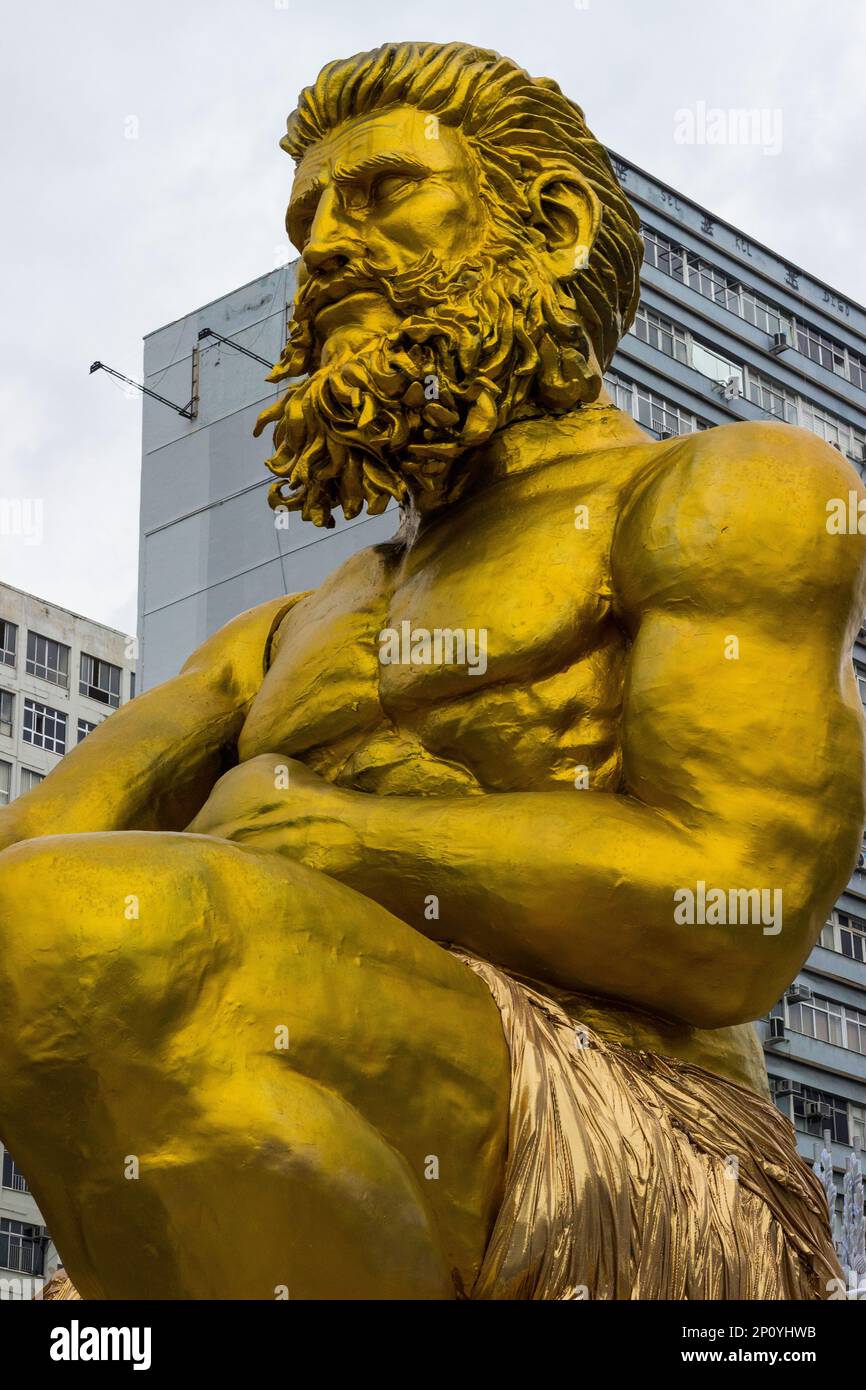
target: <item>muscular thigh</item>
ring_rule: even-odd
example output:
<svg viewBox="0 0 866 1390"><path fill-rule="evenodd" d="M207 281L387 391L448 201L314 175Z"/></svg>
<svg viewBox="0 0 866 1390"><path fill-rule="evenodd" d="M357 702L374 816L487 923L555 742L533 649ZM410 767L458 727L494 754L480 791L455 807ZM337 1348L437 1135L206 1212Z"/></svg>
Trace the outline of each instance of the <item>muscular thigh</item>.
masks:
<svg viewBox="0 0 866 1390"><path fill-rule="evenodd" d="M205 836L132 833L51 838L15 846L0 858L0 1024L17 1041L0 1069L0 1098L8 1137L44 1192L69 1242L80 1239L59 1198L90 1210L99 1199L112 1219L91 1221L88 1249L100 1248L128 1213L127 1244L151 1241L164 1276L182 1292L208 1284L203 1252L234 1242L240 1267L221 1274L242 1296L286 1270L285 1283L313 1296L340 1295L378 1291L376 1269L388 1263L410 1296L447 1292L453 1275L467 1283L480 1258L500 1191L507 1121L508 1063L498 1012L482 983L457 960L351 889L299 866ZM169 1221L184 1235L161 1248L153 1232ZM259 1232L245 1249L233 1204ZM67 1165L62 1195L47 1170L56 1145L54 1163ZM118 1180L128 1156L140 1160L139 1178ZM36 1104L43 1110L41 1126L27 1119Z"/></svg>

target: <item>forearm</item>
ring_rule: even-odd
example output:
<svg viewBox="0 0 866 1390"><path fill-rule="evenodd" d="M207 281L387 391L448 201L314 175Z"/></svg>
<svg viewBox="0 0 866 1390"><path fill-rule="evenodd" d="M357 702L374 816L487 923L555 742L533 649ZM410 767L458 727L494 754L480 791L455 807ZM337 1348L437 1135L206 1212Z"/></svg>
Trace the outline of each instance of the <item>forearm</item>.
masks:
<svg viewBox="0 0 866 1390"><path fill-rule="evenodd" d="M244 613L209 639L188 661L180 675L130 702L114 713L58 763L44 783L0 812L0 849L24 839L60 834L137 829L150 830L182 829L198 810L216 780L234 760L237 739L250 704L261 684L271 633L291 602L280 599Z"/></svg>
<svg viewBox="0 0 866 1390"><path fill-rule="evenodd" d="M49 835L131 829L171 829L183 826L226 765L226 753L235 739L244 713L196 680L178 680L169 700L156 691L117 711L63 759L41 785L3 810L0 822L0 848L23 839Z"/></svg>
<svg viewBox="0 0 866 1390"><path fill-rule="evenodd" d="M791 901L781 936L763 935L762 925L677 924L674 891L704 882L726 888L749 888L778 882L778 866L750 869L747 855L715 827L708 836L678 825L629 797L587 792L508 794L460 799L371 798L360 827L364 846L358 862L340 877L435 939L455 941L509 968L571 988L609 995L703 1026L717 1026L755 1016L774 1001L776 984L793 976L802 928L802 904Z"/></svg>

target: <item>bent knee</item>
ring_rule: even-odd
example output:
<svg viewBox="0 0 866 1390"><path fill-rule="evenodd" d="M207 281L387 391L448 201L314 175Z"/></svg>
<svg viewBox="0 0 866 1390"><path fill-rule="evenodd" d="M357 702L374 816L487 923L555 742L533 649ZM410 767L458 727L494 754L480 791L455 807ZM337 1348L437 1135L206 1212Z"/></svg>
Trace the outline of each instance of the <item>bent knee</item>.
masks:
<svg viewBox="0 0 866 1390"><path fill-rule="evenodd" d="M0 1010L17 1012L19 1028L26 1030L47 1019L76 1021L83 1039L96 1028L124 1030L146 1024L152 1041L179 1022L201 994L204 979L229 963L235 953L223 915L213 903L221 889L206 852L190 856L186 846L171 843L184 837L134 832L61 836L21 842L0 854Z"/></svg>

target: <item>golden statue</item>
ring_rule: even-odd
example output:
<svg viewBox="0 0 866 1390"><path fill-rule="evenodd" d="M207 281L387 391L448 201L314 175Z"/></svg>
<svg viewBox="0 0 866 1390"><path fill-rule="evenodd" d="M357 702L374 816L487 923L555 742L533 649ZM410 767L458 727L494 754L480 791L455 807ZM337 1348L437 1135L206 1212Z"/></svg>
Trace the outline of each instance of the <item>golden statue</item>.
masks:
<svg viewBox="0 0 866 1390"><path fill-rule="evenodd" d="M822 1298L838 1274L821 1190L768 1097L761 1052L749 1022L771 1007L804 960L855 859L864 818L864 724L849 653L866 601L865 538L827 530L827 502L862 488L842 456L810 434L781 424L737 424L656 442L609 402L601 376L637 307L641 245L637 220L577 105L509 60L471 46L399 43L329 65L301 96L282 143L297 164L286 225L301 258L294 324L275 377L288 388L259 424L276 423L272 506L296 508L316 525L399 501L397 535L352 557L316 591L273 600L236 618L192 655L179 676L118 711L66 757L43 785L3 810L0 897L1 1134L28 1175L71 1277L84 1298Z"/></svg>

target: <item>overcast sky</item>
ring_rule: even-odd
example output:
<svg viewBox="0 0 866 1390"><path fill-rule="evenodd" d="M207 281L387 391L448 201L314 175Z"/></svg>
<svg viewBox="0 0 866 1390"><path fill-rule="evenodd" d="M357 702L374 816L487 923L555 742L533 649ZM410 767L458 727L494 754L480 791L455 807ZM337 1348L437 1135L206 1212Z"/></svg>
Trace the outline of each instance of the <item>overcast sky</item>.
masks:
<svg viewBox="0 0 866 1390"><path fill-rule="evenodd" d="M277 265L292 162L276 146L298 92L326 62L395 39L463 40L498 49L540 76L552 76L581 105L600 140L859 302L866 300L863 233L866 217L863 146L866 3L855 0L524 0L111 0L42 0L5 9L0 73L5 209L0 225L4 282L2 340L0 498L44 499L44 543L0 533L0 579L130 632L135 628L141 404L104 374L88 377L88 366L96 357L140 379L143 335ZM781 115L781 150L773 156L756 146L687 145L674 140L675 112L701 103L719 108L757 108Z"/></svg>

